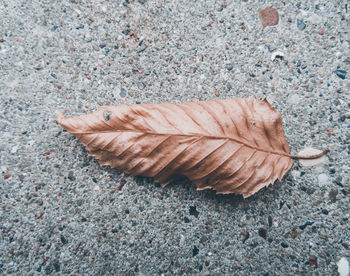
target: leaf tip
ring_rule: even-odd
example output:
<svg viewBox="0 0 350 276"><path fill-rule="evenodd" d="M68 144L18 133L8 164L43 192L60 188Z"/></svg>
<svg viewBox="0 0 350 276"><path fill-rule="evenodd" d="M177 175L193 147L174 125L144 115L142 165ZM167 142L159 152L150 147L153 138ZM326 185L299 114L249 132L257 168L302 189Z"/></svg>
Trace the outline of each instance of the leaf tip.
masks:
<svg viewBox="0 0 350 276"><path fill-rule="evenodd" d="M65 115L61 112L61 111L57 110L55 111L56 117L56 119L59 124L61 124L62 120L66 119Z"/></svg>

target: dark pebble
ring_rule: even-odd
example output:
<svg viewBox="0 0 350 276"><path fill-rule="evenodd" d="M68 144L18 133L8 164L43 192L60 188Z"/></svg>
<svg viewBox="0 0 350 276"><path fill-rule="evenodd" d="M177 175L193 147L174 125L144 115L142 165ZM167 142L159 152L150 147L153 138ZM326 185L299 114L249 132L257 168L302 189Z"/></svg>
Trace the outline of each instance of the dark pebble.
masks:
<svg viewBox="0 0 350 276"><path fill-rule="evenodd" d="M60 270L60 262L59 264L58 260L55 260L52 264L56 272L59 272Z"/></svg>
<svg viewBox="0 0 350 276"><path fill-rule="evenodd" d="M334 181L337 185L343 187L342 181L342 177L341 176L337 176L335 180Z"/></svg>
<svg viewBox="0 0 350 276"><path fill-rule="evenodd" d="M297 26L299 30L304 30L306 28L306 24L301 20L297 19Z"/></svg>
<svg viewBox="0 0 350 276"><path fill-rule="evenodd" d="M74 175L73 171L69 171L68 175L68 179L72 181L74 181L76 179Z"/></svg>
<svg viewBox="0 0 350 276"><path fill-rule="evenodd" d="M268 223L269 227L272 227L273 221L272 217L270 216L268 216Z"/></svg>
<svg viewBox="0 0 350 276"><path fill-rule="evenodd" d="M250 236L249 232L244 231L243 233L242 231L242 241L244 244L246 240L247 241L248 240Z"/></svg>
<svg viewBox="0 0 350 276"><path fill-rule="evenodd" d="M68 240L62 235L61 234L60 239L63 245L64 244L68 243Z"/></svg>
<svg viewBox="0 0 350 276"><path fill-rule="evenodd" d="M197 219L199 214L200 213L196 210L196 206L190 206L189 211L190 215L195 216Z"/></svg>
<svg viewBox="0 0 350 276"><path fill-rule="evenodd" d="M336 70L335 72L338 77L342 79L345 79L347 72L343 70Z"/></svg>
<svg viewBox="0 0 350 276"><path fill-rule="evenodd" d="M304 224L299 226L300 229L303 230L308 226L314 224L314 222L312 221L308 221Z"/></svg>
<svg viewBox="0 0 350 276"><path fill-rule="evenodd" d="M226 86L227 90L231 90L232 89L232 85L229 83L228 82Z"/></svg>
<svg viewBox="0 0 350 276"><path fill-rule="evenodd" d="M84 25L82 25L77 27L76 26L76 30L84 29Z"/></svg>
<svg viewBox="0 0 350 276"><path fill-rule="evenodd" d="M193 248L193 257L197 255L198 255L199 251L199 250L195 245Z"/></svg>
<svg viewBox="0 0 350 276"><path fill-rule="evenodd" d="M137 1L141 4L145 4L146 2L146 0L139 0Z"/></svg>
<svg viewBox="0 0 350 276"><path fill-rule="evenodd" d="M344 116L343 114L342 116L340 116L338 120L340 121L338 122L344 122L346 118L345 114Z"/></svg>
<svg viewBox="0 0 350 276"><path fill-rule="evenodd" d="M105 48L106 46L106 44L100 44L99 47L101 48Z"/></svg>
<svg viewBox="0 0 350 276"><path fill-rule="evenodd" d="M130 213L129 209L126 209L125 212L125 214L129 214Z"/></svg>
<svg viewBox="0 0 350 276"><path fill-rule="evenodd" d="M121 32L125 35L128 35L130 32L130 30L128 29L124 30Z"/></svg>
<svg viewBox="0 0 350 276"><path fill-rule="evenodd" d="M266 229L262 228L261 227L258 231L259 236L265 239L267 238L267 233Z"/></svg>
<svg viewBox="0 0 350 276"><path fill-rule="evenodd" d="M186 217L184 217L184 221L185 223L189 223L190 221L191 220Z"/></svg>
<svg viewBox="0 0 350 276"><path fill-rule="evenodd" d="M317 266L317 257L315 256L311 256L310 255L309 260L310 267L315 268L317 268L318 264Z"/></svg>
<svg viewBox="0 0 350 276"><path fill-rule="evenodd" d="M284 248L288 248L289 246L287 243L283 242L281 242L281 246Z"/></svg>
<svg viewBox="0 0 350 276"><path fill-rule="evenodd" d="M329 193L329 198L333 203L336 202L336 197L338 193L338 190L332 189Z"/></svg>
<svg viewBox="0 0 350 276"><path fill-rule="evenodd" d="M225 68L229 71L231 71L233 68L233 66L230 65Z"/></svg>
<svg viewBox="0 0 350 276"><path fill-rule="evenodd" d="M335 174L335 172L336 172L334 168L330 168L329 171L330 174Z"/></svg>
<svg viewBox="0 0 350 276"><path fill-rule="evenodd" d="M120 95L122 97L126 97L127 94L125 89L123 88L121 88Z"/></svg>
<svg viewBox="0 0 350 276"><path fill-rule="evenodd" d="M330 212L326 209L322 209L322 213L326 215L330 214L328 213Z"/></svg>

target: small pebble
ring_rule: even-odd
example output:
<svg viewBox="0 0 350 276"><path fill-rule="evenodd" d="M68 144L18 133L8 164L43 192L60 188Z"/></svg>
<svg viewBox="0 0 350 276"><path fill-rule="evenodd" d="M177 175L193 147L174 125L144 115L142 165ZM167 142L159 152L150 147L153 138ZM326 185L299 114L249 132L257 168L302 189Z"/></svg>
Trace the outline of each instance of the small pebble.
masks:
<svg viewBox="0 0 350 276"><path fill-rule="evenodd" d="M339 276L349 276L350 274L350 265L348 261L345 257L342 257L337 264L338 268Z"/></svg>
<svg viewBox="0 0 350 276"><path fill-rule="evenodd" d="M347 72L343 70L336 70L335 72L338 77L342 79L345 79L346 77Z"/></svg>
<svg viewBox="0 0 350 276"><path fill-rule="evenodd" d="M284 53L280 51L276 50L278 51L274 51L271 56L271 61L275 61L273 60L278 59L283 60L284 56Z"/></svg>
<svg viewBox="0 0 350 276"><path fill-rule="evenodd" d="M306 27L306 25L302 20L298 19L297 20L297 26L299 30L304 30Z"/></svg>
<svg viewBox="0 0 350 276"><path fill-rule="evenodd" d="M295 105L299 104L300 100L300 97L296 94L294 94L288 98L288 103L294 105Z"/></svg>
<svg viewBox="0 0 350 276"><path fill-rule="evenodd" d="M330 214L328 213L330 212L326 209L322 209L322 211L321 212L326 215Z"/></svg>
<svg viewBox="0 0 350 276"><path fill-rule="evenodd" d="M317 268L318 264L317 266L317 257L315 256L310 256L309 259L310 267L315 268Z"/></svg>
<svg viewBox="0 0 350 276"><path fill-rule="evenodd" d="M16 146L12 147L10 152L11 154L15 154L17 152L18 148L19 147Z"/></svg>
<svg viewBox="0 0 350 276"><path fill-rule="evenodd" d="M325 33L324 29L321 29L317 32L321 35L324 35Z"/></svg>
<svg viewBox="0 0 350 276"><path fill-rule="evenodd" d="M329 179L327 175L323 173L319 175L318 178L318 183L323 186L328 184L329 183Z"/></svg>
<svg viewBox="0 0 350 276"><path fill-rule="evenodd" d="M142 82L138 82L137 85L139 89L144 89L145 88L145 84Z"/></svg>
<svg viewBox="0 0 350 276"><path fill-rule="evenodd" d="M330 168L329 171L330 174L335 174L335 172L336 172L334 168Z"/></svg>
<svg viewBox="0 0 350 276"><path fill-rule="evenodd" d="M279 15L276 9L271 7L268 7L264 9L259 11L259 14L262 24L264 27L269 26L273 26L278 24L279 20Z"/></svg>
<svg viewBox="0 0 350 276"><path fill-rule="evenodd" d="M130 32L130 30L128 29L124 30L121 32L125 35L128 35Z"/></svg>
<svg viewBox="0 0 350 276"><path fill-rule="evenodd" d="M125 98L127 94L125 89L123 88L121 88L120 92L120 96L124 98L124 96Z"/></svg>
<svg viewBox="0 0 350 276"><path fill-rule="evenodd" d="M68 179L72 181L74 181L76 179L74 175L73 171L69 171L68 175Z"/></svg>

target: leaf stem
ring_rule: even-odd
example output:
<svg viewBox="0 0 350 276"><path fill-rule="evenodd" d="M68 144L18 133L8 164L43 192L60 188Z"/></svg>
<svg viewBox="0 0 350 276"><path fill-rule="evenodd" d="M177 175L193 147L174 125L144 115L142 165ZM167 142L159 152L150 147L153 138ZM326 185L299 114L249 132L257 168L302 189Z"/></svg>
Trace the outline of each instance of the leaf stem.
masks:
<svg viewBox="0 0 350 276"><path fill-rule="evenodd" d="M323 156L329 152L331 151L328 149L326 150L325 150L322 152L318 154L306 156L294 155L290 155L291 158L296 159L314 159L319 158Z"/></svg>

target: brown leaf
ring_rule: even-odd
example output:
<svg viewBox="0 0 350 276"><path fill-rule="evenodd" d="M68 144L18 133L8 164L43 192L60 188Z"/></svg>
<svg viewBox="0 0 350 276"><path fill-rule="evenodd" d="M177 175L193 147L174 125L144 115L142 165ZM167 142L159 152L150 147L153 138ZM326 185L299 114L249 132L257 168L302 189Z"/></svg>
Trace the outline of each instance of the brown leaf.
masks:
<svg viewBox="0 0 350 276"><path fill-rule="evenodd" d="M61 112L57 112L57 119L59 124L80 139L91 155L99 159L101 165L109 165L124 171L129 174L152 177L164 187L176 176L186 176L196 185L198 190L211 188L222 194L232 193L241 194L245 197L252 195L262 188L272 183L277 179L281 180L292 164L292 158L297 156L290 155L290 150L283 133L282 120L278 113L266 100L262 101L255 99L228 99L219 101L197 102L190 102L183 104L153 104L106 106L102 107L97 111L80 117L66 118Z"/></svg>

